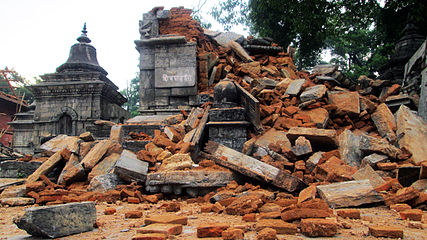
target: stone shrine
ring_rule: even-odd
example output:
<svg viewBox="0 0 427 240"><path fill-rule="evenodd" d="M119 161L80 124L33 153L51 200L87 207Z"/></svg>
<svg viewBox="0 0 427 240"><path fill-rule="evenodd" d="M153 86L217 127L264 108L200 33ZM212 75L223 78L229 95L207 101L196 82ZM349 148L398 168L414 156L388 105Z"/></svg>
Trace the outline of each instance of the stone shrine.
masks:
<svg viewBox="0 0 427 240"><path fill-rule="evenodd" d="M142 15L144 19L140 21L140 29L141 39L135 41L136 48L140 54L140 110L141 115L171 114L179 112L182 109L189 109L193 106L197 105L197 64L196 58L197 48L195 42L187 42L186 36L170 35L160 35L159 30L159 22L168 18L169 12L160 7Z"/></svg>
<svg viewBox="0 0 427 240"><path fill-rule="evenodd" d="M17 119L11 123L16 130L14 137L14 149L24 153L32 153L33 148L37 149L40 144L43 137L55 136L61 134L74 135L78 135L88 130L88 128L93 127L96 120L106 120L114 122L122 122L129 117L129 113L121 107L127 100L118 92L118 88L111 80L106 77L108 73L98 64L96 53L96 49L90 44L91 40L87 37L86 25L85 24L81 36L77 38L78 42L71 47L69 58L66 62L57 68L55 73L46 74L41 76L44 81L38 84L30 86L30 90L33 92L35 100L35 108L32 108L30 112L17 115ZM97 134L91 130L95 135Z"/></svg>
<svg viewBox="0 0 427 240"><path fill-rule="evenodd" d="M412 23L408 22L403 31L402 32L402 37L398 41L395 46L395 50L389 61L386 65L381 67L379 79L384 79L391 80L396 83L402 84L404 76L405 65L412 56L418 49L421 45L426 37L419 34L419 29Z"/></svg>

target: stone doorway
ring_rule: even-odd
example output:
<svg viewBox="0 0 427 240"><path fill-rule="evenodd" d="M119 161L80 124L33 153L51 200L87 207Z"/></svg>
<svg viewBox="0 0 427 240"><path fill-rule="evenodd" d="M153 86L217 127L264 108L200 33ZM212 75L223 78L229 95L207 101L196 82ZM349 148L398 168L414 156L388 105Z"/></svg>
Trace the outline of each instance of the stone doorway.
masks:
<svg viewBox="0 0 427 240"><path fill-rule="evenodd" d="M64 113L59 119L57 125L58 123L58 134L65 134L71 136L73 132L72 125L72 117L67 114Z"/></svg>

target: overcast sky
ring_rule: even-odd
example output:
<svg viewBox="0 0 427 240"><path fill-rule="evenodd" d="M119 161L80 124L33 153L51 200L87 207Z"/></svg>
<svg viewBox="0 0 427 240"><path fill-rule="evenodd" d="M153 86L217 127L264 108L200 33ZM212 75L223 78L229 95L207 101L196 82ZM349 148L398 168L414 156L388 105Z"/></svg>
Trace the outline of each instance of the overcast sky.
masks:
<svg viewBox="0 0 427 240"><path fill-rule="evenodd" d="M84 22L87 22L88 37L92 40L91 44L97 49L97 56L99 64L109 73L108 77L121 89L125 88L128 81L138 73L138 53L135 48L134 40L139 39L138 22L142 18L142 14L149 11L156 6L163 6L167 9L180 6L191 8L198 4L199 0L155 0L151 1L143 0L75 0L69 1L61 0L0 0L0 68L8 67L13 68L28 80L33 81L32 77L55 72L56 68L65 62L68 58L70 47L77 42L76 38L80 35ZM217 1L207 1L203 12L208 12ZM212 30L220 30L220 26L214 25ZM204 15L207 20L212 20L209 16Z"/></svg>

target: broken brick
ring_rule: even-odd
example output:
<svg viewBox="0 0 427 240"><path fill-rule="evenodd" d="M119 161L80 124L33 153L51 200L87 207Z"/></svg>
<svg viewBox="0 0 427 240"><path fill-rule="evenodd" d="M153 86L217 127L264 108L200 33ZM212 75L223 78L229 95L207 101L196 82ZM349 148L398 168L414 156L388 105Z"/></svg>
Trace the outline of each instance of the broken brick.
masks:
<svg viewBox="0 0 427 240"><path fill-rule="evenodd" d="M141 218L143 216L143 212L142 211L134 210L133 211L129 211L125 213L125 218Z"/></svg>
<svg viewBox="0 0 427 240"><path fill-rule="evenodd" d="M228 224L218 223L206 223L208 224L203 224L198 226L197 229L197 237L199 238L216 237L220 237L222 236L222 232L229 228L229 226Z"/></svg>
<svg viewBox="0 0 427 240"><path fill-rule="evenodd" d="M305 236L314 237L331 237L337 234L338 229L338 225L335 220L329 219L307 218L309 219L302 219L301 222L301 231Z"/></svg>
<svg viewBox="0 0 427 240"><path fill-rule="evenodd" d="M408 219L412 221L421 221L423 216L423 211L420 209L410 209L408 210L404 210L400 212L400 217L404 220Z"/></svg>
<svg viewBox="0 0 427 240"><path fill-rule="evenodd" d="M360 210L356 209L341 209L337 210L337 215L343 218L358 219L360 219Z"/></svg>
<svg viewBox="0 0 427 240"><path fill-rule="evenodd" d="M404 234L403 233L403 229L397 227L385 226L369 226L369 234L375 237L397 238L403 238Z"/></svg>

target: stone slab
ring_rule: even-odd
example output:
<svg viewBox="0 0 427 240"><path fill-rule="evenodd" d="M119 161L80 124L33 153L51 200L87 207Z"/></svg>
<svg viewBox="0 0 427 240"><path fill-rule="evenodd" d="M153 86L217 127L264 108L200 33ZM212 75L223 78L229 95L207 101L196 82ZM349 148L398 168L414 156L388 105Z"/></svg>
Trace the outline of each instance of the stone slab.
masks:
<svg viewBox="0 0 427 240"><path fill-rule="evenodd" d="M370 181L371 185L375 188L384 184L385 182L373 169L370 165L366 165L358 170L357 172L353 174L353 178L356 180L362 180L366 179Z"/></svg>
<svg viewBox="0 0 427 240"><path fill-rule="evenodd" d="M385 103L383 103L379 105L374 113L372 113L371 118L378 130L378 131L382 137L384 137L391 142L395 142L396 138L395 129L396 131L396 124L395 119L392 112L390 110Z"/></svg>
<svg viewBox="0 0 427 240"><path fill-rule="evenodd" d="M57 152L50 157L35 171L29 176L27 178L26 182L29 183L33 182L38 180L41 175L45 175L62 161L63 157L62 159L61 151L62 152L67 150L65 148Z"/></svg>
<svg viewBox="0 0 427 240"><path fill-rule="evenodd" d="M35 203L35 199L34 198L22 197L15 197L11 198L4 198L0 199L0 201L3 205L14 206L20 206L31 205Z"/></svg>
<svg viewBox="0 0 427 240"><path fill-rule="evenodd" d="M209 141L205 149L208 154L204 154L208 158L223 166L243 174L252 178L266 182L283 189L292 192L305 188L306 184L299 179L279 169L242 153L214 142Z"/></svg>
<svg viewBox="0 0 427 240"><path fill-rule="evenodd" d="M285 93L292 96L298 95L301 90L303 85L304 85L305 81L305 79L295 79L297 80L293 80L289 85L288 88L287 88Z"/></svg>
<svg viewBox="0 0 427 240"><path fill-rule="evenodd" d="M0 178L0 192L4 190L6 188L11 186L18 185L25 183L25 179L13 178Z"/></svg>
<svg viewBox="0 0 427 240"><path fill-rule="evenodd" d="M6 161L4 161L0 163L0 178L25 178L32 174L34 171L42 165L42 162L37 162L33 161L29 162L10 160Z"/></svg>
<svg viewBox="0 0 427 240"><path fill-rule="evenodd" d="M221 32L218 34L217 32L213 32L213 34L209 34L209 36L215 36L214 38L217 42L219 44L224 47L228 47L228 43L231 41L242 41L244 38L244 36L240 34L232 32Z"/></svg>
<svg viewBox="0 0 427 240"><path fill-rule="evenodd" d="M66 163L59 177L57 183L61 185L63 185L71 183L71 182L85 180L86 176L85 175L85 170L81 164L80 164L78 155L72 153L69 159Z"/></svg>
<svg viewBox="0 0 427 240"><path fill-rule="evenodd" d="M303 92L301 93L300 98L302 102L311 101L309 100L314 100L318 99L322 97L326 94L327 89L325 85L321 84L320 85L316 85L308 88Z"/></svg>
<svg viewBox="0 0 427 240"><path fill-rule="evenodd" d="M343 115L347 114L353 116L357 116L360 112L359 94L356 92L346 92L336 91L335 91L328 92L328 94L329 103L334 105L337 106L336 113L339 115Z"/></svg>
<svg viewBox="0 0 427 240"><path fill-rule="evenodd" d="M78 154L79 146L79 144L82 140L77 136L76 136L59 135L44 143L40 146L40 149L50 156L64 148L66 148L71 152Z"/></svg>
<svg viewBox="0 0 427 240"><path fill-rule="evenodd" d="M345 163L351 166L360 166L361 162L362 153L360 149L360 136L353 134L350 130L346 130L340 134L338 138L339 146L339 150L341 158Z"/></svg>
<svg viewBox="0 0 427 240"><path fill-rule="evenodd" d="M386 139L378 137L375 137L363 134L360 139L360 143L359 148L365 155L375 153L383 154L388 156L394 159L397 159L398 157L402 152L400 149L389 143Z"/></svg>
<svg viewBox="0 0 427 240"><path fill-rule="evenodd" d="M427 144L425 144L427 141L427 123L420 117L414 113L406 106L402 105L399 109L396 114L397 129L396 136L403 136L397 141L400 148L404 147L412 153L412 158L413 162L417 165L421 164L421 162L426 160L427 152Z"/></svg>
<svg viewBox="0 0 427 240"><path fill-rule="evenodd" d="M107 174L95 176L90 182L88 188L89 191L100 192L105 192L109 190L114 190L118 184L125 184L125 182L119 178L116 174L112 173L107 173Z"/></svg>
<svg viewBox="0 0 427 240"><path fill-rule="evenodd" d="M254 125L256 129L261 129L260 116L260 104L258 100L247 91L239 84L236 84L237 89L239 93L241 102L245 109L247 119Z"/></svg>
<svg viewBox="0 0 427 240"><path fill-rule="evenodd" d="M117 153L112 153L112 154L106 157L94 167L88 175L88 179L89 181L93 179L94 177L106 174L110 172L114 167L121 154Z"/></svg>
<svg viewBox="0 0 427 240"><path fill-rule="evenodd" d="M354 207L359 206L366 204L370 204L377 203L385 201L384 200L381 195L377 193L371 185L369 180L361 180L357 181L353 181L341 182L325 185L321 185L316 187L321 198L325 200L329 205L332 208Z"/></svg>
<svg viewBox="0 0 427 240"><path fill-rule="evenodd" d="M93 168L99 162L109 149L114 143L113 141L109 140L102 140L96 144L87 154L83 159L82 158L81 165L87 170L89 170Z"/></svg>
<svg viewBox="0 0 427 240"><path fill-rule="evenodd" d="M302 136L309 140L313 147L318 146L333 148L337 147L338 145L336 137L336 132L335 130L327 129L305 128L301 127L293 127L291 128L290 128L287 134L288 139L292 141L292 142L296 140L298 137Z"/></svg>
<svg viewBox="0 0 427 240"><path fill-rule="evenodd" d="M96 210L94 202L83 202L79 203L73 203L42 207L29 208L25 210L25 214L14 219L14 223L21 229L25 230L30 234L34 236L48 238L56 238L89 231L93 230L93 226L96 220Z"/></svg>
<svg viewBox="0 0 427 240"><path fill-rule="evenodd" d="M372 154L367 156L362 159L361 166L363 166L367 164L371 166L373 169L377 169L377 163L384 163L388 161L388 156L374 153Z"/></svg>
<svg viewBox="0 0 427 240"><path fill-rule="evenodd" d="M191 87L195 86L196 80L196 67L170 67L168 68L156 68L155 73L155 87L158 88L184 87Z"/></svg>
<svg viewBox="0 0 427 240"><path fill-rule="evenodd" d="M171 171L150 173L147 176L146 185L179 185L183 187L219 187L227 185L230 181L236 180L234 175L231 171L225 170L185 170L187 171L180 170L175 171Z"/></svg>
<svg viewBox="0 0 427 240"><path fill-rule="evenodd" d="M114 168L114 173L118 175L121 178L126 181L132 181L143 182L145 181L148 170L148 162L142 161L137 158L135 154L127 150L123 150L121 154L119 159L118 159Z"/></svg>

